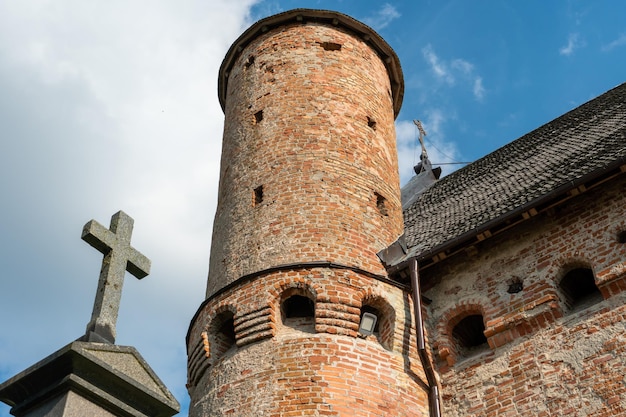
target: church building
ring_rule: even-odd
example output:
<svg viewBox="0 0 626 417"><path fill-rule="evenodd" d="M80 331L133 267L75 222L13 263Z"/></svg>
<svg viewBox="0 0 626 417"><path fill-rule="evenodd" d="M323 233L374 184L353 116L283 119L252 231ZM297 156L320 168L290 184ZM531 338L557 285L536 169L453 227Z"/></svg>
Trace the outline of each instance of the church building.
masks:
<svg viewBox="0 0 626 417"><path fill-rule="evenodd" d="M413 179L400 190L394 122L402 103L404 85L400 62L391 47L371 28L341 13L299 8L258 21L234 42L220 67L218 94L225 118L217 214L215 218L206 298L193 318L187 335L190 416L484 416L626 416L626 83L619 86L442 179L425 154Z"/></svg>

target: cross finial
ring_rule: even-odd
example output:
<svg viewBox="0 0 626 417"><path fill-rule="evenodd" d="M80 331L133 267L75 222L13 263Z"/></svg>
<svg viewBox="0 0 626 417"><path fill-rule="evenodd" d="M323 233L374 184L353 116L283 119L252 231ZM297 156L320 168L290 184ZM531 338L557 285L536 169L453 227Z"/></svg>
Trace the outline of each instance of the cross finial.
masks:
<svg viewBox="0 0 626 417"><path fill-rule="evenodd" d="M135 249L130 246L130 242L134 220L121 210L112 216L109 230L93 219L83 227L82 239L101 252L104 256L95 300L91 319L86 329L85 341L115 343L116 329L116 323L118 314L125 271L129 272L140 280L149 274L150 266L150 260Z"/></svg>
<svg viewBox="0 0 626 417"><path fill-rule="evenodd" d="M414 124L417 126L419 133L419 140L421 145L422 151L422 159L428 156L427 155L426 149L424 143L424 138L427 134L422 125L421 121L419 120L413 120Z"/></svg>

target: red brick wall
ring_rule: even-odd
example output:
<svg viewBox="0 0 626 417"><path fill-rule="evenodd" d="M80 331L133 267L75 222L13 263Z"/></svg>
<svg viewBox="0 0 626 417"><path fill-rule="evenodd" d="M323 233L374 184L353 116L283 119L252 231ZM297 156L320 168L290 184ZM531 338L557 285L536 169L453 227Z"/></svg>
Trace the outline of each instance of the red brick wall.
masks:
<svg viewBox="0 0 626 417"><path fill-rule="evenodd" d="M423 371L416 352L410 297L406 291L386 281L386 272L376 253L392 244L403 232L390 76L382 60L367 41L373 34L349 34L337 22L325 24L293 21L258 34L239 54L228 74L225 102L225 120L218 205L214 226L206 301L192 322L188 340L188 387L191 399L190 416L428 416L428 408ZM314 302L314 317L284 320L280 304L289 295L305 296ZM363 304L379 311L380 334L363 337L357 333ZM225 318L232 317L235 342L227 351L229 330L220 334ZM332 262L334 266L312 267L311 262ZM276 269L287 264L301 264L290 269Z"/></svg>
<svg viewBox="0 0 626 417"><path fill-rule="evenodd" d="M626 416L626 244L619 242L619 234L626 229L626 174L568 201L564 204L492 239L464 255L455 256L422 272L423 281L433 286L424 294L433 300L428 312L428 325L443 386L443 403L446 416ZM602 295L597 303L569 312L559 282L570 269L581 266L591 268ZM451 334L453 326L466 314L483 314L488 346L463 356ZM517 280L523 284L522 292L510 294L507 290L510 283Z"/></svg>
<svg viewBox="0 0 626 417"><path fill-rule="evenodd" d="M393 113L388 72L377 53L365 42L339 28L312 23L294 23L271 30L253 40L238 57L228 77L219 198L214 225L207 296L243 275L277 265L296 262L325 260L360 267L374 273L384 274L385 270L375 254L395 241L403 231ZM254 204L254 189L263 188L263 202ZM385 199L383 211L377 205L377 194ZM328 48L328 42L342 47ZM262 120L255 119L262 110Z"/></svg>
<svg viewBox="0 0 626 417"><path fill-rule="evenodd" d="M427 394L422 367L417 354L411 300L407 292L397 287L343 269L311 268L270 273L248 281L213 298L203 308L192 325L188 344L189 370L190 416L293 416L316 415L339 416L428 416ZM306 326L306 320L283 323L280 306L283 294L308 294L313 297L315 308L314 326ZM211 334L213 323L225 311L233 312L237 344L224 354L218 341ZM378 309L383 323L379 335L357 336L361 306L368 303Z"/></svg>

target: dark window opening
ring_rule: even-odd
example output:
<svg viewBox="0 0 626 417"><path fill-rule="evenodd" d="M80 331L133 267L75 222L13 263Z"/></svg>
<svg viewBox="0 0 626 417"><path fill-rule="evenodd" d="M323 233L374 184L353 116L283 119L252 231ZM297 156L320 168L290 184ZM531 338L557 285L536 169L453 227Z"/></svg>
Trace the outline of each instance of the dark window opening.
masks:
<svg viewBox="0 0 626 417"><path fill-rule="evenodd" d="M260 110L255 113L254 114L254 123L256 124L260 123L263 119L263 110Z"/></svg>
<svg viewBox="0 0 626 417"><path fill-rule="evenodd" d="M618 234L618 242L623 244L626 243L626 230L622 231Z"/></svg>
<svg viewBox="0 0 626 417"><path fill-rule="evenodd" d="M315 333L315 310L314 301L306 296L300 295L291 295L282 302L281 309L282 323L286 326L301 331L309 333Z"/></svg>
<svg viewBox="0 0 626 417"><path fill-rule="evenodd" d="M324 50L329 51L336 51L341 50L342 46L342 45L337 43L331 42L321 42L320 44Z"/></svg>
<svg viewBox="0 0 626 417"><path fill-rule="evenodd" d="M377 193L375 193L376 199L376 205L381 215L386 216L388 215L388 211L386 205L386 199L381 195Z"/></svg>
<svg viewBox="0 0 626 417"><path fill-rule="evenodd" d="M460 353L466 355L475 350L477 350L487 344L487 340L484 334L485 329L482 315L470 315L461 320L453 329L452 334L461 351Z"/></svg>
<svg viewBox="0 0 626 417"><path fill-rule="evenodd" d="M523 289L523 283L521 279L517 278L516 278L509 282L509 286L507 290L508 294L513 294L521 292Z"/></svg>
<svg viewBox="0 0 626 417"><path fill-rule="evenodd" d="M232 312L224 312L217 316L215 319L212 349L212 356L217 359L225 354L236 342L236 338L234 324L234 317Z"/></svg>
<svg viewBox="0 0 626 417"><path fill-rule="evenodd" d="M376 126L377 124L375 120L369 117L367 117L367 121L368 127L375 131L377 128Z"/></svg>
<svg viewBox="0 0 626 417"><path fill-rule="evenodd" d="M314 317L314 305L313 300L307 297L298 295L293 295L284 301L283 306L283 313L285 318L297 318Z"/></svg>
<svg viewBox="0 0 626 417"><path fill-rule="evenodd" d="M257 206L257 205L262 203L263 199L263 186L261 185L253 190L253 206Z"/></svg>
<svg viewBox="0 0 626 417"><path fill-rule="evenodd" d="M254 64L255 58L255 57L251 55L247 60L244 65L244 66L246 69L250 67L250 66Z"/></svg>
<svg viewBox="0 0 626 417"><path fill-rule="evenodd" d="M568 310L576 310L584 308L603 300L602 295L595 283L595 279L592 270L588 268L577 268L568 272L558 284L565 297L565 302Z"/></svg>

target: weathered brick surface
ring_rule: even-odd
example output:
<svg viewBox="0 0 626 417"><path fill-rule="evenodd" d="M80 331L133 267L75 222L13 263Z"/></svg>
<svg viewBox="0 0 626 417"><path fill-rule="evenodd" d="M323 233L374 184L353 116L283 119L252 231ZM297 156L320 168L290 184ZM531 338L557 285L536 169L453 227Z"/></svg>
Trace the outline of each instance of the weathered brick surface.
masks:
<svg viewBox="0 0 626 417"><path fill-rule="evenodd" d="M375 254L396 240L403 230L400 200L394 125L389 76L379 56L366 42L336 27L310 23L293 23L269 31L253 40L239 56L228 76L228 88L225 105L225 122L218 209L215 217L207 296L243 275L277 265L297 262L325 260L360 267L374 273L385 274L384 268ZM262 187L262 201L255 203L254 190ZM341 45L340 49L329 48L328 44ZM386 201L377 205L378 195Z"/></svg>
<svg viewBox="0 0 626 417"><path fill-rule="evenodd" d="M488 241L465 255L456 256L423 271L423 280L433 286L424 294L434 301L429 307L428 320L431 341L437 353L438 366L443 384L443 402L446 416L626 416L626 244L619 242L618 235L626 229L626 176L622 175ZM604 299L574 311L568 311L563 294L557 283L573 267L590 267ZM462 355L451 334L453 326L467 314L483 314L489 346L471 354ZM522 281L522 292L510 294L506 290L512 281Z"/></svg>
<svg viewBox="0 0 626 417"><path fill-rule="evenodd" d="M371 44L373 33L363 26L356 33L338 21L349 18L321 19L330 12L313 12L312 19L292 19L277 27L264 27L240 50L235 50L236 60L228 72L224 99L225 119L218 206L215 218L206 301L194 319L188 334L188 387L191 399L190 416L428 416L427 392L422 367L417 354L411 302L408 292L388 281L386 271L375 253L392 244L403 232L395 136L392 91L402 91L397 77L393 90L384 60L396 60L395 55L382 58ZM286 317L280 304L294 294L314 301L314 317ZM378 333L364 338L357 333L363 305L378 311L379 327Z"/></svg>
<svg viewBox="0 0 626 417"><path fill-rule="evenodd" d="M428 416L427 394L424 388L425 378L417 355L411 301L406 291L348 270L320 268L276 272L260 276L215 297L203 308L190 330L189 347L189 390L191 398L190 416L295 416L312 415L347 416ZM299 293L314 296L315 310L314 325L309 327L303 324L285 325L281 315L280 302L284 293ZM224 311L233 311L237 344L224 354L209 335L213 320ZM381 324L379 334L365 338L357 336L360 309L364 303L379 309ZM255 337L243 337L242 332L253 327L270 331L258 331ZM269 313L257 315L251 313L265 311Z"/></svg>

